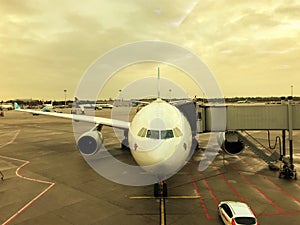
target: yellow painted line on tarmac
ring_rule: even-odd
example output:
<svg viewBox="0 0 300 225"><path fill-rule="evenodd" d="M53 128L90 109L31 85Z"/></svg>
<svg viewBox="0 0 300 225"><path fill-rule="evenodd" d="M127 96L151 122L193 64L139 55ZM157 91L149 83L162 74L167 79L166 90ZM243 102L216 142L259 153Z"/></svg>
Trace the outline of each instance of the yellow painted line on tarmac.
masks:
<svg viewBox="0 0 300 225"><path fill-rule="evenodd" d="M130 196L129 199L198 199L202 196L174 196L162 197L146 196Z"/></svg>
<svg viewBox="0 0 300 225"><path fill-rule="evenodd" d="M186 196L173 196L163 197L145 196L129 196L129 199L159 199L160 201L160 225L166 225L166 216L165 203L165 199L198 199L201 197L197 195L195 196L188 196L184 195Z"/></svg>
<svg viewBox="0 0 300 225"><path fill-rule="evenodd" d="M198 199L201 197L199 196L168 196L170 197L166 197L166 199Z"/></svg>
<svg viewBox="0 0 300 225"><path fill-rule="evenodd" d="M165 200L164 198L160 198L160 224L162 225L166 225L166 221L165 208Z"/></svg>
<svg viewBox="0 0 300 225"><path fill-rule="evenodd" d="M150 196L130 196L129 199L158 199L158 197Z"/></svg>

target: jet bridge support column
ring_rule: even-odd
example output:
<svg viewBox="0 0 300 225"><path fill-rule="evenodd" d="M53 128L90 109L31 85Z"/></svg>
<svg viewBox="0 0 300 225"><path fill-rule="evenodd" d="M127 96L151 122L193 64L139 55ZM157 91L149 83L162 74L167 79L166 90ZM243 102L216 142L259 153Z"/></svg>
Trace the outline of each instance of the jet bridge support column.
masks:
<svg viewBox="0 0 300 225"><path fill-rule="evenodd" d="M286 130L282 130L282 150L280 158L281 156L281 158L285 156L286 154L286 139L285 141L286 137Z"/></svg>
<svg viewBox="0 0 300 225"><path fill-rule="evenodd" d="M288 122L289 136L289 140L290 156L290 163L292 168L294 167L293 164L293 125L292 121L293 122L292 105L292 96L289 96L288 99Z"/></svg>
<svg viewBox="0 0 300 225"><path fill-rule="evenodd" d="M282 131L282 152L280 152L281 156L280 154L280 159L281 161L283 157L286 156L286 131L284 128ZM285 101L286 97L284 96L282 96L281 99L281 105L284 105L285 103Z"/></svg>
<svg viewBox="0 0 300 225"><path fill-rule="evenodd" d="M283 164L281 167L279 174L279 178L284 177L288 179L297 179L297 173L294 167L293 160L293 113L292 96L289 96L288 99L287 112L288 116L287 117L288 121L289 141L289 149L290 147L289 155L289 159L285 157L284 156L282 160Z"/></svg>

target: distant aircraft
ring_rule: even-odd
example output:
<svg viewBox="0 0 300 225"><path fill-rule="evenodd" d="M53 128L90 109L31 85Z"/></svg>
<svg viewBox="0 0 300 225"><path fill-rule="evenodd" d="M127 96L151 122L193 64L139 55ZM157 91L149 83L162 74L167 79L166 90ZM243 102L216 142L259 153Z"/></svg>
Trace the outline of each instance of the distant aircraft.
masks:
<svg viewBox="0 0 300 225"><path fill-rule="evenodd" d="M13 110L13 104L9 103L3 103L0 105L0 109L3 110Z"/></svg>
<svg viewBox="0 0 300 225"><path fill-rule="evenodd" d="M45 112L26 109L20 109L17 103L15 103L15 109L20 111L64 118L72 119L76 121L82 121L94 123L95 127L91 130L81 135L77 141L78 148L83 155L90 156L95 154L100 150L103 143L103 137L101 131L103 125L127 130L128 137L122 143L122 147L129 147L132 155L136 162L148 173L156 177L157 183L154 184L154 196L167 196L167 186L165 180L181 169L188 161L191 155L195 149L198 143L195 139L190 123L184 114L176 107L167 102L162 100L158 91L157 99L144 107L135 115L131 122L92 116L67 114L63 113ZM160 79L159 70L158 70L158 83Z"/></svg>
<svg viewBox="0 0 300 225"><path fill-rule="evenodd" d="M238 104L248 103L248 99L243 100L237 101Z"/></svg>
<svg viewBox="0 0 300 225"><path fill-rule="evenodd" d="M100 104L86 103L82 103L76 96L74 102L75 108L79 108L81 110L81 114L85 114L85 109L91 109L98 110L102 110L103 106L106 108L113 108L113 106L109 104ZM71 113L76 114L78 113L74 111Z"/></svg>
<svg viewBox="0 0 300 225"><path fill-rule="evenodd" d="M42 111L44 112L48 112L53 111L54 107L53 108L53 103L51 100L51 103L43 103L43 106Z"/></svg>
<svg viewBox="0 0 300 225"><path fill-rule="evenodd" d="M104 108L111 108L115 107L111 104L105 103L98 103L100 104L96 104L96 106Z"/></svg>
<svg viewBox="0 0 300 225"><path fill-rule="evenodd" d="M131 102L132 107L133 106L139 106L137 105L144 106L149 104L151 103L147 101L133 100Z"/></svg>

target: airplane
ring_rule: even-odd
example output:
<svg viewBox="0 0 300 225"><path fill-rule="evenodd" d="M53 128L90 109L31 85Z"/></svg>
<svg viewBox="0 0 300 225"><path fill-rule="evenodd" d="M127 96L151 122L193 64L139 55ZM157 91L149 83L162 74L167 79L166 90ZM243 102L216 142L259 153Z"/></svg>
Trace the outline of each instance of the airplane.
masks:
<svg viewBox="0 0 300 225"><path fill-rule="evenodd" d="M48 112L53 111L54 107L53 108L53 103L51 100L51 103L43 103L43 106L42 111L44 112Z"/></svg>
<svg viewBox="0 0 300 225"><path fill-rule="evenodd" d="M10 103L3 103L0 105L0 109L2 110L6 109L4 110L13 110L13 105Z"/></svg>
<svg viewBox="0 0 300 225"><path fill-rule="evenodd" d="M79 104L79 107L81 107L90 109L101 110L102 108L103 107L99 105L101 104L94 104L86 103L84 104Z"/></svg>
<svg viewBox="0 0 300 225"><path fill-rule="evenodd" d="M160 98L160 91L158 90L157 99L147 105L135 114L131 122L124 121L113 119L76 114L70 114L38 111L29 109L21 109L16 102L14 108L18 111L33 113L70 119L77 121L83 121L96 124L94 128L80 136L77 141L77 146L82 155L91 156L100 151L103 143L103 137L101 132L102 126L108 126L126 130L127 137L122 141L122 147L128 147L134 159L147 173L155 176L157 181L154 185L154 197L167 197L167 185L165 180L180 170L189 160L194 151L198 146L198 142L195 138L195 134L192 128L193 126L189 120L179 108L165 101ZM227 153L231 152L236 153L241 152L234 149L230 150L230 143L227 143ZM158 70L158 83L160 78L159 69Z"/></svg>
<svg viewBox="0 0 300 225"><path fill-rule="evenodd" d="M240 100L236 102L239 104L241 104L248 103L248 99L244 99L246 100Z"/></svg>
<svg viewBox="0 0 300 225"><path fill-rule="evenodd" d="M74 106L75 110L72 110L73 115L74 114L77 114L76 109L79 108L81 112L81 114L85 114L85 110L86 108L91 109L98 110L102 110L103 107L99 104L87 103L81 103L79 99L76 96L74 99ZM105 103L104 105L106 105ZM107 105L109 105L108 103Z"/></svg>
<svg viewBox="0 0 300 225"><path fill-rule="evenodd" d="M115 107L111 104L105 103L100 103L95 105L102 108L110 108L111 109Z"/></svg>

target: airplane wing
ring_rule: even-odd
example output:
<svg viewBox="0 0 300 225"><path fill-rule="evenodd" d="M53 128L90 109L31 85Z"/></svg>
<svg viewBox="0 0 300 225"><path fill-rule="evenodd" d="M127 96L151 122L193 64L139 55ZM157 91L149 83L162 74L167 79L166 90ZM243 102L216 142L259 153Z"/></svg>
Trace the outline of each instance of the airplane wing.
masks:
<svg viewBox="0 0 300 225"><path fill-rule="evenodd" d="M170 104L175 106L178 105L187 104L193 101L190 99L183 99L181 100L171 101L169 102Z"/></svg>
<svg viewBox="0 0 300 225"><path fill-rule="evenodd" d="M30 113L43 115L50 116L58 117L62 118L71 119L78 121L88 122L92 123L105 125L107 126L119 128L124 129L129 129L130 123L125 121L110 119L109 118L97 117L83 115L69 114L63 113L49 112L45 112L36 110L26 109L20 109L20 108L16 102L15 105L15 109L16 111L20 111Z"/></svg>
<svg viewBox="0 0 300 225"><path fill-rule="evenodd" d="M151 102L137 100L132 101L133 104L138 104L149 105L150 103Z"/></svg>

